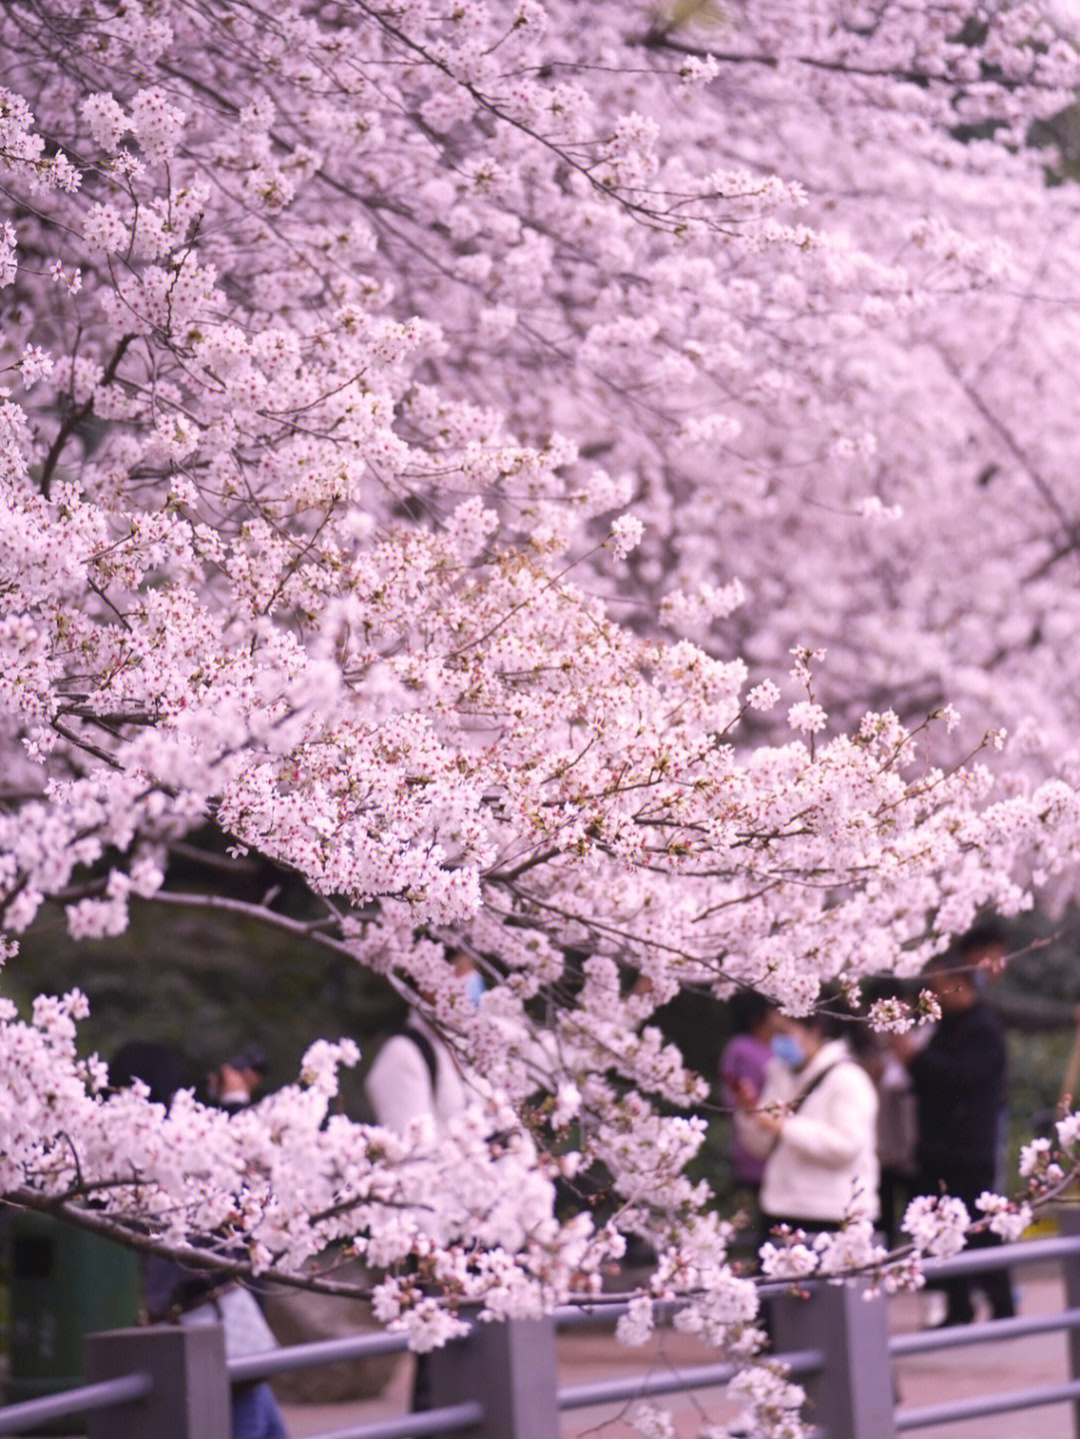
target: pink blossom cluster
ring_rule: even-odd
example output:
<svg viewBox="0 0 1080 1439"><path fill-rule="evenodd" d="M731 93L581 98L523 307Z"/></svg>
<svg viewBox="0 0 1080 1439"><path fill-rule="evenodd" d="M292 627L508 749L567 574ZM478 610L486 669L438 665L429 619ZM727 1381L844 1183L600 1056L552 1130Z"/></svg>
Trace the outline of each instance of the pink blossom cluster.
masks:
<svg viewBox="0 0 1080 1439"><path fill-rule="evenodd" d="M0 1164L1 1189L14 1202L76 1217L86 1226L126 1237L127 1242L231 1273L294 1270L342 1239L375 1270L392 1270L411 1258L422 1262L421 1273L462 1304L483 1303L491 1315L543 1312L566 1299L587 1273L596 1276L608 1253L608 1236L592 1234L585 1220L561 1227L552 1216L551 1178L523 1133L491 1139L493 1119L506 1119L479 1104L441 1137L421 1122L401 1137L327 1112L337 1089L337 1067L358 1058L353 1043L316 1043L304 1058L300 1080L239 1114L203 1107L185 1090L166 1108L149 1101L145 1085L109 1092L105 1068L98 1059L77 1058L75 1021L86 1013L85 999L76 992L60 1000L38 999L31 1024L20 1021L5 1000L0 1047L7 1082L0 1102L5 1145ZM424 1300L417 1277L385 1280L373 1293L377 1312L424 1349L461 1329L451 1312Z"/></svg>

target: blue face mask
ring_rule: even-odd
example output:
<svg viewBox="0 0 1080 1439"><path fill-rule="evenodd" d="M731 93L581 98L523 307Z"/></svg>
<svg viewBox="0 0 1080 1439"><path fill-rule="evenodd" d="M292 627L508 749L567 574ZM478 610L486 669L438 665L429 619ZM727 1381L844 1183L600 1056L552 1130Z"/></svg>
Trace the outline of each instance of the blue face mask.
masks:
<svg viewBox="0 0 1080 1439"><path fill-rule="evenodd" d="M782 1032L773 1036L771 1043L773 1054L792 1069L799 1069L806 1061L807 1056L803 1047L795 1036L786 1032Z"/></svg>
<svg viewBox="0 0 1080 1439"><path fill-rule="evenodd" d="M465 993L474 1006L479 1007L480 1001L485 991L485 986L481 975L474 971L466 978Z"/></svg>

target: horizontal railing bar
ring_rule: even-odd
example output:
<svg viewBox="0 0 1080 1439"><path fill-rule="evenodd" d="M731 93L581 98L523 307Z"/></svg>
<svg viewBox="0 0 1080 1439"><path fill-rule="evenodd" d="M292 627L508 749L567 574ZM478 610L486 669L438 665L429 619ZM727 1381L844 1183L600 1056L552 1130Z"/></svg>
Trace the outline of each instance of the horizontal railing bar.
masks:
<svg viewBox="0 0 1080 1439"><path fill-rule="evenodd" d="M108 1408L145 1397L153 1387L149 1374L139 1372L66 1391L61 1393L25 1401L0 1408L0 1435L20 1433L28 1426Z"/></svg>
<svg viewBox="0 0 1080 1439"><path fill-rule="evenodd" d="M1004 1341L1057 1330L1080 1328L1080 1307L1051 1314L987 1321L982 1323L953 1326L894 1336L889 1342L889 1352L894 1357L898 1357L989 1342Z"/></svg>
<svg viewBox="0 0 1080 1439"><path fill-rule="evenodd" d="M616 1320L629 1312L631 1300L613 1297L609 1300L592 1299L576 1304L567 1304L556 1307L552 1312L559 1330L594 1325L599 1326ZM652 1301L652 1311L655 1323L668 1322L694 1302L695 1295L685 1297ZM791 1288L791 1282L771 1280L757 1285L758 1294L764 1297L789 1293Z"/></svg>
<svg viewBox="0 0 1080 1439"><path fill-rule="evenodd" d="M559 1306L553 1311L556 1324L559 1330L602 1325L616 1321L629 1312L630 1305L629 1300L622 1299L609 1302L597 1301L588 1301L579 1305L571 1304ZM652 1308L654 1322L661 1323L669 1321L692 1301L688 1298L673 1300L654 1300Z"/></svg>
<svg viewBox="0 0 1080 1439"><path fill-rule="evenodd" d="M322 1432L309 1436L309 1439L408 1439L412 1436L432 1435L473 1428L481 1424L484 1414L484 1405L474 1401L427 1411L413 1413L394 1419L365 1423L348 1428Z"/></svg>
<svg viewBox="0 0 1080 1439"><path fill-rule="evenodd" d="M566 1305L555 1309L554 1316L557 1327L560 1331L572 1329L599 1326L616 1321L629 1311L629 1301L621 1301L613 1304L591 1304L587 1306Z"/></svg>
<svg viewBox="0 0 1080 1439"><path fill-rule="evenodd" d="M603 1323L619 1317L628 1312L632 1295L624 1298L616 1295L600 1296L558 1306L553 1311L558 1327ZM653 1314L658 1321L670 1319L694 1301L695 1296L690 1294L683 1297L653 1300ZM792 1280L771 1279L756 1283L758 1293L764 1298L791 1292ZM811 1283L821 1276L810 1276L797 1283ZM1072 1241L1051 1240L1047 1243L1068 1243ZM1075 1243L1080 1252L1080 1236ZM740 1275L752 1280L754 1275Z"/></svg>
<svg viewBox="0 0 1080 1439"><path fill-rule="evenodd" d="M699 1388L723 1386L730 1382L738 1370L729 1363L682 1369L678 1372L670 1372L630 1376L608 1381L598 1381L559 1388L555 1400L559 1410L567 1410Z"/></svg>
<svg viewBox="0 0 1080 1439"><path fill-rule="evenodd" d="M1035 1389L1004 1392L952 1403L897 1411L895 1418L895 1429L899 1432L940 1424L945 1424L1023 1409L1033 1408L1080 1398L1080 1379L1056 1385Z"/></svg>
<svg viewBox="0 0 1080 1439"><path fill-rule="evenodd" d="M565 1410L590 1407L606 1403L725 1385L740 1371L730 1363L698 1366L685 1366L673 1371L624 1377L607 1381L597 1381L560 1388L557 1392L556 1401L558 1409ZM776 1361L784 1364L793 1374L817 1371L823 1367L826 1358L820 1351L810 1350L775 1355Z"/></svg>
<svg viewBox="0 0 1080 1439"><path fill-rule="evenodd" d="M614 1296L587 1299L575 1304L566 1304L556 1307L553 1312L557 1327L561 1330L594 1325L598 1326L615 1321L630 1311L630 1299ZM652 1301L652 1311L655 1323L668 1322L694 1302L694 1294L678 1298ZM763 1298L790 1293L791 1281L770 1280L756 1284L758 1295ZM812 1278L801 1282L814 1282Z"/></svg>
<svg viewBox="0 0 1080 1439"><path fill-rule="evenodd" d="M923 1271L929 1283L941 1277L949 1277L1003 1267L1014 1267L1049 1260L1060 1260L1080 1253L1080 1235L1040 1240L1033 1240L975 1250L967 1249L947 1259L928 1259L923 1262Z"/></svg>
<svg viewBox="0 0 1080 1439"><path fill-rule="evenodd" d="M770 1356L773 1361L782 1365L793 1375L800 1375L814 1373L824 1368L827 1361L824 1351L814 1350L799 1350L778 1353Z"/></svg>
<svg viewBox="0 0 1080 1439"><path fill-rule="evenodd" d="M967 1249L947 1259L925 1259L922 1268L928 1280L1003 1267L1015 1267L1046 1261L1060 1260L1080 1253L1080 1235L1023 1241L976 1250ZM600 1298L559 1306L554 1312L559 1329L600 1325L615 1321L629 1311L629 1300ZM670 1318L692 1301L692 1296L684 1299L654 1301L654 1319L659 1322ZM762 1298L790 1292L791 1282L774 1280L757 1285ZM823 1276L807 1276L800 1284L819 1282Z"/></svg>
<svg viewBox="0 0 1080 1439"><path fill-rule="evenodd" d="M229 1360L226 1367L230 1383L243 1382L297 1369L314 1367L324 1364L407 1351L408 1339L404 1334L370 1333L278 1348Z"/></svg>

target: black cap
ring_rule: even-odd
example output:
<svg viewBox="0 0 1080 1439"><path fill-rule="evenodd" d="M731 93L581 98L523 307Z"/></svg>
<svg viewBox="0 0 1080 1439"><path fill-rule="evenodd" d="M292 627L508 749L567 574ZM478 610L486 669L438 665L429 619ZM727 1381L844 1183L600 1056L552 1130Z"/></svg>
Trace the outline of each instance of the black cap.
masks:
<svg viewBox="0 0 1080 1439"><path fill-rule="evenodd" d="M241 1072L249 1070L261 1075L265 1073L268 1067L266 1055L262 1048L256 1044L251 1044L226 1061L229 1067Z"/></svg>

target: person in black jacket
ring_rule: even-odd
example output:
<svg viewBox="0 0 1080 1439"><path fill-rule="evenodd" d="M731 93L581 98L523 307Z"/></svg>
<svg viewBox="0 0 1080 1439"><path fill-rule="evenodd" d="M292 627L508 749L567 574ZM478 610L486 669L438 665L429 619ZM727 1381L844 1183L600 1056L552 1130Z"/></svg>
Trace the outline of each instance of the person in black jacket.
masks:
<svg viewBox="0 0 1080 1439"><path fill-rule="evenodd" d="M237 1357L274 1341L253 1296L216 1272L182 1264L154 1253L146 1255L143 1266L143 1306L149 1323L187 1323L199 1317L206 1322L221 1322L226 1329L226 1353L233 1351ZM186 1062L177 1050L158 1044L133 1040L119 1049L108 1068L111 1088L127 1088L137 1079L148 1085L150 1101L168 1106L182 1085ZM231 1394L232 1439L287 1439L287 1431L273 1392L265 1381L235 1385ZM217 1072L240 1081L250 1070L252 1085L266 1064L259 1051L247 1050ZM223 1107L236 1108L224 1094L219 1097ZM250 1098L250 1087L244 1089L243 1103Z"/></svg>
<svg viewBox="0 0 1080 1439"><path fill-rule="evenodd" d="M945 1193L964 1202L973 1220L980 1216L975 1202L984 1191L994 1191L999 1132L1005 1097L1007 1054L1001 1025L982 997L962 943L930 963L924 977L941 1007L941 1020L923 1049L901 1042L898 1050L909 1070L917 1102L916 1194L937 1196ZM943 1326L970 1322L974 1317L972 1290L976 1285L986 1294L994 1319L1012 1317L1015 1311L1009 1272L1003 1268L972 1277L958 1276L941 1282L947 1303ZM969 1239L973 1248L997 1242L994 1236L986 1232Z"/></svg>

